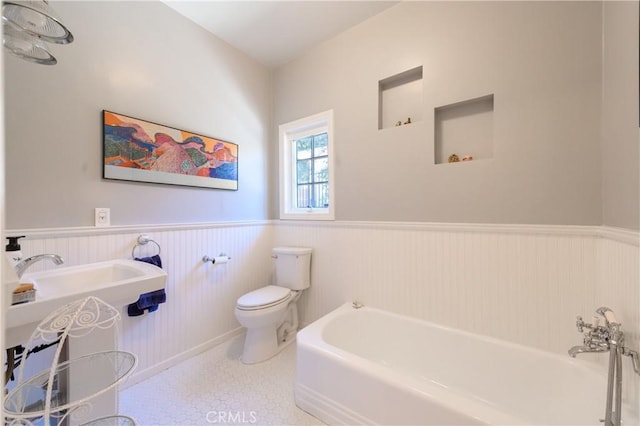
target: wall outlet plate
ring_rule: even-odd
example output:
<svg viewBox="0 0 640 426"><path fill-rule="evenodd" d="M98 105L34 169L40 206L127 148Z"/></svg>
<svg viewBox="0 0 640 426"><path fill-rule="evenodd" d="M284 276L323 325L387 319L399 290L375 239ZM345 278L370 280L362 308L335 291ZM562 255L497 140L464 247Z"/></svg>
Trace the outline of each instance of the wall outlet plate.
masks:
<svg viewBox="0 0 640 426"><path fill-rule="evenodd" d="M106 227L110 226L110 208L95 208L95 226L98 227Z"/></svg>

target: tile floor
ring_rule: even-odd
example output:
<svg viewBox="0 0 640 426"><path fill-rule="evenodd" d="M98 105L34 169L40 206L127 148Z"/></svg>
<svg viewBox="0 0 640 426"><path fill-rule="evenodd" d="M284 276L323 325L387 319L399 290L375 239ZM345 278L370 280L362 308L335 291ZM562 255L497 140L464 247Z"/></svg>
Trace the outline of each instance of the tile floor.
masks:
<svg viewBox="0 0 640 426"><path fill-rule="evenodd" d="M293 394L295 373L295 342L269 361L253 365L244 365L239 361L244 336L239 336L164 371L153 377L120 392L120 413L134 418L140 426L163 425L283 425L324 425L321 421L296 407Z"/></svg>

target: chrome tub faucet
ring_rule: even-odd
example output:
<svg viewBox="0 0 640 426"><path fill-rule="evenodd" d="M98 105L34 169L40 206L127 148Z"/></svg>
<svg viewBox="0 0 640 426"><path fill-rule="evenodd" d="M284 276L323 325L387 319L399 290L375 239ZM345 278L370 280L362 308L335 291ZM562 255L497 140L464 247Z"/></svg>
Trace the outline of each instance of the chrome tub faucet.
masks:
<svg viewBox="0 0 640 426"><path fill-rule="evenodd" d="M591 348L587 346L581 345L577 345L579 346L573 346L573 347L569 349L568 353L570 356L575 358L577 354L585 353L600 352L604 352L608 351L608 348L600 348L602 347L595 348Z"/></svg>
<svg viewBox="0 0 640 426"><path fill-rule="evenodd" d="M15 266L15 270L18 277L20 279L27 269L34 264L42 260L49 260L55 264L60 265L64 263L64 261L62 257L56 254L40 254L22 260L18 262Z"/></svg>
<svg viewBox="0 0 640 426"><path fill-rule="evenodd" d="M594 316L591 324L584 322L581 316L577 317L576 326L579 332L583 333L583 345L571 347L568 352L571 357L576 357L578 353L597 352L609 352L609 362L607 388L607 395L604 420L601 420L605 426L620 426L622 422L621 418L622 390L622 356L630 356L635 373L640 374L640 364L638 353L624 346L624 334L620 323L611 309L604 307L600 307L595 312L600 316ZM600 325L601 320L604 320L604 325Z"/></svg>
<svg viewBox="0 0 640 426"><path fill-rule="evenodd" d="M591 323L584 322L582 316L577 316L576 321L576 326L579 332L584 333L583 340L583 345L575 346L571 348L568 352L571 357L575 357L578 353L586 353L605 352L610 349L610 335L611 331L608 326L608 322L605 317L606 326L600 325L601 317L597 316L594 316Z"/></svg>

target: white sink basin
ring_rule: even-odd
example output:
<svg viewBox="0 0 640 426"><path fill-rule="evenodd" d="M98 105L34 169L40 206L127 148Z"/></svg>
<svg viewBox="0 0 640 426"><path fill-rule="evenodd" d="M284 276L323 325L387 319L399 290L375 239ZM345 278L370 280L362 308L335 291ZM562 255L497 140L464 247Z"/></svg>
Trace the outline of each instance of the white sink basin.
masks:
<svg viewBox="0 0 640 426"><path fill-rule="evenodd" d="M48 271L31 273L25 273L20 282L33 282L37 289L35 301L10 306L7 310L6 321L6 329L32 323L38 323L53 311L73 301L89 296L95 296L117 308L137 301L140 294L165 288L167 275L163 270L151 264L132 260L113 260L82 265L56 268Z"/></svg>

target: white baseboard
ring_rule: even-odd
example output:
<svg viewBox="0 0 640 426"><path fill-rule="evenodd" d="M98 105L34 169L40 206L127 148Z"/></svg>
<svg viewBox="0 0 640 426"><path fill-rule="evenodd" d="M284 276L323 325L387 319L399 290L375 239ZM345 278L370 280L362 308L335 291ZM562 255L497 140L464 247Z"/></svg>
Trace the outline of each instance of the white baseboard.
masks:
<svg viewBox="0 0 640 426"><path fill-rule="evenodd" d="M143 370L134 372L128 379L128 380L120 385L119 390L123 390L141 382L154 376L160 372L179 364L184 361L236 337L244 333L244 327L239 327L235 329L174 356Z"/></svg>

